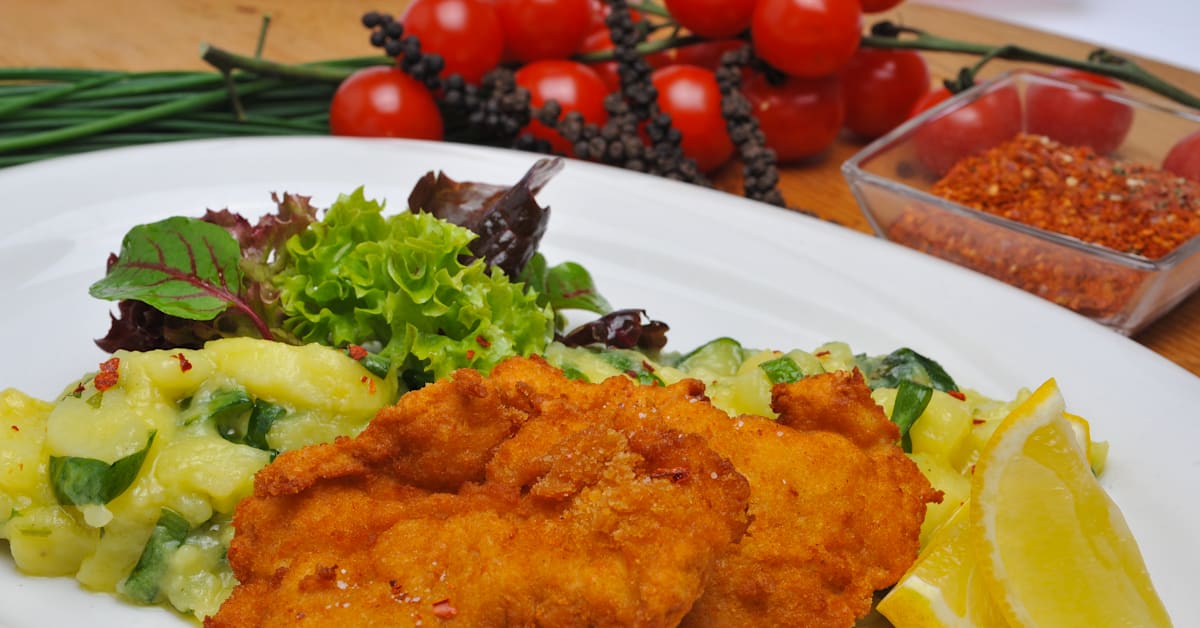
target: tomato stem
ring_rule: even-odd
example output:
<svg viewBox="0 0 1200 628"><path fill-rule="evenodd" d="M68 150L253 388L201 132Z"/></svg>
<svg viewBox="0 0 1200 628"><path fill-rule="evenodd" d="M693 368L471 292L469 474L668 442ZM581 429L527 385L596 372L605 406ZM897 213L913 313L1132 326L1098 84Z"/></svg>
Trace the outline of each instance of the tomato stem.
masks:
<svg viewBox="0 0 1200 628"><path fill-rule="evenodd" d="M648 41L638 44L636 49L639 54L644 56L671 49L703 42L710 40L694 35L672 36ZM615 60L613 49L574 54L573 60L586 63Z"/></svg>
<svg viewBox="0 0 1200 628"><path fill-rule="evenodd" d="M674 18L667 9L659 4L650 2L631 2L626 4L630 10L659 17L673 20Z"/></svg>
<svg viewBox="0 0 1200 628"><path fill-rule="evenodd" d="M261 58L263 50L265 46L266 38L270 26L271 18L269 14L264 14L262 18L260 29L256 43L254 54L254 58Z"/></svg>
<svg viewBox="0 0 1200 628"><path fill-rule="evenodd" d="M395 62L387 57L369 57L305 64L283 64L258 57L242 55L220 48L205 44L201 48L201 58L218 70L224 72L242 70L258 75L286 79L315 81L327 83L340 83L357 69L371 65L388 65Z"/></svg>
<svg viewBox="0 0 1200 628"><path fill-rule="evenodd" d="M996 46L960 41L935 35L916 29L898 27L888 22L881 22L872 28L872 35L864 36L860 45L864 47L907 49L968 54L983 57L974 66L964 69L957 80L948 82L947 87L956 92L968 87L980 69L994 58L1066 67L1108 76L1142 87L1180 104L1200 110L1200 98L1165 81L1134 62L1101 49L1094 51L1084 60L1046 53L1012 44Z"/></svg>

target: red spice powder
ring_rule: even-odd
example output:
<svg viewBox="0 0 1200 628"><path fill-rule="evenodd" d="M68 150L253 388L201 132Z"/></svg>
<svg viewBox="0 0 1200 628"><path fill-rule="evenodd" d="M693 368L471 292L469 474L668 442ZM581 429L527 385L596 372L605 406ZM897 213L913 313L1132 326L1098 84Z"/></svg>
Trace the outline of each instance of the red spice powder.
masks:
<svg viewBox="0 0 1200 628"><path fill-rule="evenodd" d="M1200 184L1151 167L1100 157L1088 148L1066 146L1041 136L1021 135L986 152L960 161L930 191L956 203L1049 231L1152 260L1163 256L1200 233ZM889 238L1002 280L1100 321L1124 312L1147 273L1029 237L1019 237L996 225L967 222L928 208L906 211L889 229Z"/></svg>
<svg viewBox="0 0 1200 628"><path fill-rule="evenodd" d="M948 200L1009 219L1119 251L1156 260L1200 233L1200 184L1157 168L1105 158L1086 147L1068 146L1041 136L1023 134L980 155L961 160L931 189L932 193Z"/></svg>

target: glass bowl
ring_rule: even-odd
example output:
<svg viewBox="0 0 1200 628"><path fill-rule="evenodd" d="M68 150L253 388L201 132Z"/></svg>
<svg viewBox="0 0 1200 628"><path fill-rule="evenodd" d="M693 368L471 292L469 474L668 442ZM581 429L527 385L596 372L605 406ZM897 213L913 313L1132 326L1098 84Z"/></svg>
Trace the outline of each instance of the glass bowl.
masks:
<svg viewBox="0 0 1200 628"><path fill-rule="evenodd" d="M1130 131L1108 158L1158 167L1166 154L1181 137L1200 130L1200 115L1149 102L1127 92L1119 92L1088 83L1077 83L1022 69L1009 72L965 91L914 118L870 144L843 164L842 170L862 210L879 236L983 273L1047 299L1127 335L1134 334L1181 301L1200 285L1200 236L1192 237L1164 255L1152 258L1098 245L965 206L933 194L932 189L946 165L929 158L930 126L982 98L996 98L999 93L1011 99L1013 90L1020 102L1020 131L1029 132L1030 121L1025 104L1031 87L1050 86L1070 90L1086 90L1102 98L1129 106L1133 113ZM1191 199L1192 207L1200 206L1200 199Z"/></svg>

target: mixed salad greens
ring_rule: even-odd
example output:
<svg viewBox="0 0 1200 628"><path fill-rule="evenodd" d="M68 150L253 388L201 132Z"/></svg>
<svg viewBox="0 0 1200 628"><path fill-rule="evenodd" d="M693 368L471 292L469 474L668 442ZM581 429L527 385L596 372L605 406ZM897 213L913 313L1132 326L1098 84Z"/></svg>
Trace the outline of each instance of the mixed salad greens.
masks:
<svg viewBox="0 0 1200 628"><path fill-rule="evenodd" d="M133 228L124 238L119 254L110 255L107 275L91 287L93 297L120 301L108 334L96 342L106 351L196 348L215 338L248 336L294 344L317 343L338 348L362 348L368 353L365 363L381 375L394 366L402 390L410 390L465 367L486 371L508 356L545 353L551 341L600 353L621 371L650 384L663 381L641 367L643 355L628 356L614 350L637 349L660 365L683 368L698 355L729 350L737 341L722 338L686 354L664 351L668 326L637 309L613 310L583 266L569 261L551 266L537 250L551 214L534 197L563 166L562 159L539 159L514 186L455 181L443 173L429 172L417 182L408 198L409 211L384 215L385 205L367 198L361 188L338 198L320 217L308 197L288 193L276 197L277 211L252 221L229 210L208 211L200 218L175 217ZM933 390L958 391L955 382L936 362L905 347L885 356L855 356L871 388L899 388L895 418L904 433L924 410ZM792 381L810 373L785 355L761 365L771 383ZM565 311L584 310L599 317L567 331Z"/></svg>
<svg viewBox="0 0 1200 628"><path fill-rule="evenodd" d="M539 205L533 196L563 165L560 159L542 159L514 187L460 182L432 172L417 183L409 202L414 211L384 215L384 205L365 197L361 188L337 199L321 218L307 197L289 194L276 198L278 210L253 222L229 210L211 211L199 218L175 217L133 228L124 239L119 254L110 255L107 275L91 287L93 297L119 301L119 312L99 346L108 351L198 347L215 338L249 336L295 344L314 342L340 348L353 345L366 348L385 371L393 363L401 380L412 389L465 366L486 371L507 356L541 352L561 328L564 310L579 309L607 315L611 307L597 292L587 271L573 262L550 267L536 250L549 219L549 210ZM621 311L565 337L635 344L643 327L640 316ZM646 323L665 340L663 325Z"/></svg>

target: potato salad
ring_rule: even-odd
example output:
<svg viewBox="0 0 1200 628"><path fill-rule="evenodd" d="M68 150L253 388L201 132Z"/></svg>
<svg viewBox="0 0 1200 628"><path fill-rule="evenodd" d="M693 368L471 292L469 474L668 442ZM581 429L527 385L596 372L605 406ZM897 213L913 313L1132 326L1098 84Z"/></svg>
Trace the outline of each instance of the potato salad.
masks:
<svg viewBox="0 0 1200 628"><path fill-rule="evenodd" d="M37 400L10 388L0 393L0 536L7 540L16 566L27 575L72 576L89 589L115 593L140 604L162 603L200 618L214 613L236 583L224 557L233 534L231 518L238 501L252 492L254 474L279 452L360 432L379 409L397 398L396 378L373 373L345 352L318 345L295 346L249 338L213 340L200 350L119 351L92 373L73 383L53 402Z"/></svg>

